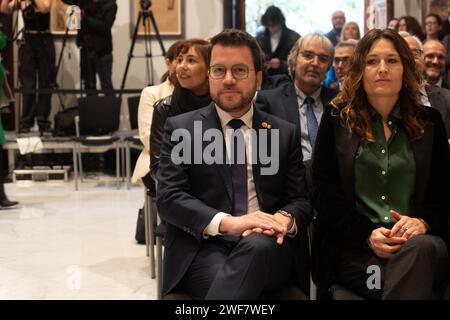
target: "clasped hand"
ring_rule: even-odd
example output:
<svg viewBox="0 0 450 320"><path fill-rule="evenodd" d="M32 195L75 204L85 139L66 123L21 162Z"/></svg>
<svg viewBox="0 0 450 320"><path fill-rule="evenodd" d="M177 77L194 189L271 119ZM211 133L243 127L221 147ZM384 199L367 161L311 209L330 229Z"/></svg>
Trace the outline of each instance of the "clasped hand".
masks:
<svg viewBox="0 0 450 320"><path fill-rule="evenodd" d="M426 226L421 220L402 215L393 210L390 210L390 214L397 220L396 224L390 230L382 227L373 230L368 240L368 243L370 247L378 257L389 259L398 251L400 250L407 240L415 236L426 234Z"/></svg>
<svg viewBox="0 0 450 320"><path fill-rule="evenodd" d="M220 224L220 232L222 233L239 234L245 237L253 233L258 233L276 237L277 244L282 245L289 226L290 220L289 218L279 214L272 215L261 211L256 211L242 216L227 216L223 218Z"/></svg>

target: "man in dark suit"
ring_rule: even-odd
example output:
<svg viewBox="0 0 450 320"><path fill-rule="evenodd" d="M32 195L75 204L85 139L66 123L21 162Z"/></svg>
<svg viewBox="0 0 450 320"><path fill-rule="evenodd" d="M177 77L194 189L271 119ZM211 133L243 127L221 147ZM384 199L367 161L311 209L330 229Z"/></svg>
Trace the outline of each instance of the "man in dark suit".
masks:
<svg viewBox="0 0 450 320"><path fill-rule="evenodd" d="M245 32L229 29L213 37L208 57L211 96L214 102L208 107L170 118L166 122L158 174L157 203L161 217L167 224L165 242L163 296L178 289L184 290L195 299L255 299L268 292L288 286L293 276L303 289L308 285L308 258L302 259L300 253L307 253L306 228L311 219L311 206L306 197L306 190L300 143L294 125L253 108L252 101L262 78L262 61L260 49L255 39ZM212 141L219 146L212 152ZM271 158L267 161L268 149Z"/></svg>
<svg viewBox="0 0 450 320"><path fill-rule="evenodd" d="M301 140L303 160L307 168L307 176L309 181L310 174L309 170L312 156L312 152L318 128L324 109L332 98L337 94L336 90L324 87L321 84L325 77L327 71L332 64L334 53L334 48L330 41L324 36L317 34L310 34L299 39L290 53L288 60L290 72L294 82L273 90L261 91L257 94L255 105L264 111L277 116L296 125Z"/></svg>

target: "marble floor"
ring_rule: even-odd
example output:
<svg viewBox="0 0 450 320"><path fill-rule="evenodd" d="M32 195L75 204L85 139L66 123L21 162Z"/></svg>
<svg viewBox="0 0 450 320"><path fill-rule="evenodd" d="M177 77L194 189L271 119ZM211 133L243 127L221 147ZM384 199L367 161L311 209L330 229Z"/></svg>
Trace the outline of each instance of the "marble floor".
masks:
<svg viewBox="0 0 450 320"><path fill-rule="evenodd" d="M19 299L156 299L156 280L150 279L149 259L146 255L145 246L136 244L134 237L138 210L143 204L143 189L137 185L127 190L124 183L117 191L113 178L97 176L82 183L78 192L74 191L73 182L29 182L22 181L5 185L7 194L10 199L20 201L18 208L0 210L0 300Z"/></svg>

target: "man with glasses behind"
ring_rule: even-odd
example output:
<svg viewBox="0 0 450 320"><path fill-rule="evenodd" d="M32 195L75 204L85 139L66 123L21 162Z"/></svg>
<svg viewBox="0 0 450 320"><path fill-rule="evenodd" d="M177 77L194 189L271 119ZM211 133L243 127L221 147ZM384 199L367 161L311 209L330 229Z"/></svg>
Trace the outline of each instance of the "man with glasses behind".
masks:
<svg viewBox="0 0 450 320"><path fill-rule="evenodd" d="M440 113L443 119L447 132L447 136L450 145L450 91L446 89L443 89L427 83L420 89L422 104L425 106L437 109ZM415 36L411 36L408 32L401 31L399 33L405 40L413 53L415 60L415 65L419 73L424 74L425 70L425 67L423 46L420 40Z"/></svg>
<svg viewBox="0 0 450 320"><path fill-rule="evenodd" d="M335 46L334 63L335 72L338 82L337 90L340 89L342 83L350 68L350 62L356 47L357 40L353 39L349 39L340 42Z"/></svg>
<svg viewBox="0 0 450 320"><path fill-rule="evenodd" d="M294 82L272 90L260 91L257 96L255 104L262 110L295 124L300 134L302 149L303 160L306 167L306 171L308 184L310 191L310 170L313 151L318 128L324 109L332 98L337 94L336 90L324 87L321 84L325 77L328 70L332 63L334 55L334 50L333 45L328 38L319 34L309 34L299 39L293 48L288 58L289 69Z"/></svg>
<svg viewBox="0 0 450 320"><path fill-rule="evenodd" d="M262 80L262 60L261 51L255 39L246 32L230 29L222 32L211 39L208 55L210 95L213 101L208 107L167 118L157 177L157 203L161 217L166 223L163 292L164 296L178 289L184 290L194 299L257 299L267 292L283 290L292 281L298 282L306 295L308 290L308 246L306 229L311 219L311 208L307 197L300 145L294 125L281 119L260 111L253 107L253 97ZM268 151L279 166L269 173L261 159ZM218 149L210 147L212 141L219 144ZM185 150L179 151L183 143Z"/></svg>

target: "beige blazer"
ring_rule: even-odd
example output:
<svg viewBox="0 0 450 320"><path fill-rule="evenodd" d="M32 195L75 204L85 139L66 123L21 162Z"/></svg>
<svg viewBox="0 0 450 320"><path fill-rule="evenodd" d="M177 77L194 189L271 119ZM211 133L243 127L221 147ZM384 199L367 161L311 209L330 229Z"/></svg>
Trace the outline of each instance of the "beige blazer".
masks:
<svg viewBox="0 0 450 320"><path fill-rule="evenodd" d="M166 81L158 85L148 87L144 88L142 92L138 109L138 126L140 139L144 146L144 147L136 163L132 178L132 182L135 183L140 182L142 177L148 174L150 170L150 150L149 145L150 131L153 113L153 107L155 102L172 94L174 87L167 79Z"/></svg>

